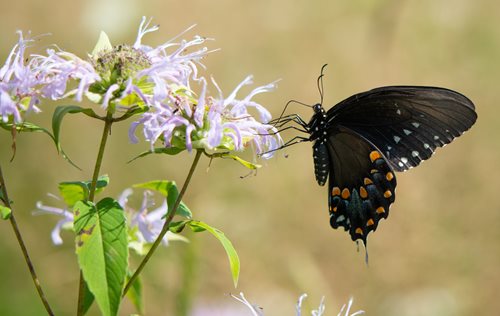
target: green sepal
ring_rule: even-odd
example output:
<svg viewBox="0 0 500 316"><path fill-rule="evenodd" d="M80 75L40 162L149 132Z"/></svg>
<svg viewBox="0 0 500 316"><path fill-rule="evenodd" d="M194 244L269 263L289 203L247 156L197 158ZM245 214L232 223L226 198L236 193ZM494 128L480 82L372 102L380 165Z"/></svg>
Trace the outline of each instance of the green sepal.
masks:
<svg viewBox="0 0 500 316"><path fill-rule="evenodd" d="M101 52L112 51L113 47L109 38L105 32L101 31L97 42L91 54L91 57L94 58L98 56Z"/></svg>

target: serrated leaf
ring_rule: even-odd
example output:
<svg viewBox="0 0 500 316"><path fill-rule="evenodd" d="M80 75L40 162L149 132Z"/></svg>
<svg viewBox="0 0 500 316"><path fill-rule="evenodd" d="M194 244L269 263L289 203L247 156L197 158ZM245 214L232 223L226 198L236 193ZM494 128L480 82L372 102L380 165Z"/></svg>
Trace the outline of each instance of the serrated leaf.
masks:
<svg viewBox="0 0 500 316"><path fill-rule="evenodd" d="M170 148L162 147L160 148L155 148L151 151L146 151L141 153L135 157L128 161L128 163L129 163L136 160L137 159L147 156L151 154L160 154L175 155L185 150L185 148L169 147Z"/></svg>
<svg viewBox="0 0 500 316"><path fill-rule="evenodd" d="M5 206L1 206L0 204L0 215L2 219L6 220L10 219L12 213L11 209Z"/></svg>
<svg viewBox="0 0 500 316"><path fill-rule="evenodd" d="M159 180L155 180L148 182L134 185L134 187L152 190L156 191L163 195L167 200L167 204L169 212L173 207L179 195L179 193L175 181ZM190 219L192 218L192 212L182 200L177 209L176 214L177 215Z"/></svg>
<svg viewBox="0 0 500 316"><path fill-rule="evenodd" d="M91 54L92 57L95 57L101 52L109 51L113 49L113 47L108 36L107 35L104 31L101 31L97 42Z"/></svg>
<svg viewBox="0 0 500 316"><path fill-rule="evenodd" d="M203 222L199 221L190 221L189 224L191 228L202 229L206 230L216 237L221 243L228 257L229 262L234 285L236 288L238 283L240 268L240 263L239 258L235 249L229 239L225 236L223 232Z"/></svg>
<svg viewBox="0 0 500 316"><path fill-rule="evenodd" d="M126 295L130 300L132 302L136 309L140 314L144 314L143 293L143 289L142 282L140 276L138 276L134 281L126 294ZM129 270L127 272L127 277L126 282L128 283L129 279L131 278L133 273Z"/></svg>
<svg viewBox="0 0 500 316"><path fill-rule="evenodd" d="M76 234L76 251L80 268L88 286L100 308L102 314L106 316L117 315L121 299L121 295L125 281L128 263L127 230L124 212L118 202L110 198L105 198L96 204L86 201L78 201L74 207L74 226Z"/></svg>

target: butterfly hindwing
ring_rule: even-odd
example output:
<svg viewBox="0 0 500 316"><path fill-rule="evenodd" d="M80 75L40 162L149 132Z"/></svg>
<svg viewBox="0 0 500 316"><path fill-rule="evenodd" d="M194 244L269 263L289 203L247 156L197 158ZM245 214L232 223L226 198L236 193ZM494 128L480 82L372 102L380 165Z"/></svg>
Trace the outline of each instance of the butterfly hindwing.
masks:
<svg viewBox="0 0 500 316"><path fill-rule="evenodd" d="M473 125L477 118L473 103L463 95L454 91L442 88L406 86L392 86L379 88L355 95L341 102L327 112L329 126L343 125L361 135L379 148L395 171L404 171L431 157L437 147L441 147L447 144L467 130Z"/></svg>
<svg viewBox="0 0 500 316"><path fill-rule="evenodd" d="M335 130L330 130L329 137L326 145L328 152L330 170L329 177L329 201L330 223L333 228L342 227L350 233L352 240L362 239L365 243L368 232L376 230L379 220L388 216L390 206L395 199L396 178L387 161L374 145L353 131L342 127Z"/></svg>

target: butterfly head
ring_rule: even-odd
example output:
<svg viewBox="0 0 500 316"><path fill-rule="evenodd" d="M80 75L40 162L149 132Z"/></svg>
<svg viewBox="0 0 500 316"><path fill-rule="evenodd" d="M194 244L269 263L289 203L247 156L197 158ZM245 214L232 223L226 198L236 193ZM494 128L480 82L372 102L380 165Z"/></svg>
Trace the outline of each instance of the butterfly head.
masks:
<svg viewBox="0 0 500 316"><path fill-rule="evenodd" d="M324 114L325 112L324 108L322 107L321 103L316 103L318 104L313 105L313 107L312 107L315 114Z"/></svg>

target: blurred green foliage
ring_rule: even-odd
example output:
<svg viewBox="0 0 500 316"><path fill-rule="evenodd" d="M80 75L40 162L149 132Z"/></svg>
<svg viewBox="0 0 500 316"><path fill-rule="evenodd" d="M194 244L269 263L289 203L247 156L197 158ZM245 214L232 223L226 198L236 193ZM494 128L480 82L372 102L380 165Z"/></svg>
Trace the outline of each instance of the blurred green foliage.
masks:
<svg viewBox="0 0 500 316"><path fill-rule="evenodd" d="M224 231L238 251L241 262L240 288L249 300L262 306L266 315L294 315L294 304L300 293L308 292L312 306L325 294L328 313L336 311L351 295L355 297L355 310L364 309L368 315L495 315L499 311L500 269L500 202L498 198L500 113L498 108L500 68L500 2L491 0L353 1L191 1L125 0L53 1L20 0L3 4L0 14L0 55L2 62L17 39L15 30L31 30L33 35L53 34L39 37L38 52L54 43L81 56L90 53L101 30L105 30L114 44L134 41L141 15L153 16L161 31L146 35L145 42L157 46L196 22L195 34L215 38L209 48L223 48L206 58L207 74L214 76L226 95L250 72L258 85L281 79L277 92L257 97L277 116L289 98L312 104L320 100L315 81L323 64L328 63L325 80L325 107L355 93L388 84L413 84L443 86L462 92L475 102L479 118L473 129L417 168L398 176L397 200L389 217L369 239L370 267L365 266L364 255L345 233L329 228L326 189L315 185L310 144L298 144L265 163L256 176L240 178L247 170L231 160L201 161L185 199L197 218L210 223ZM78 171L57 154L51 139L40 133L18 135L16 159L11 163L9 133L0 133L0 159L18 221L48 297L58 315L74 315L77 296L78 272L71 234L66 233L64 246L52 246L49 235L56 218L31 216L37 200L52 203L46 192L57 193L57 182L90 179L102 125L78 114L67 119L62 126L62 141L65 151L84 171ZM185 314L210 315L210 311L230 309L249 314L225 293L235 292L222 248L215 239L191 234L196 246L177 243L159 251L145 271L143 278L147 315ZM115 197L129 184L161 179L183 182L193 156L183 152L177 157L154 155L126 164L149 145L129 145L127 135L128 123L114 126L102 169L111 179L107 194ZM8 222L3 222L0 231L0 280L0 315L43 315L43 311ZM42 126L49 127L53 104L45 104L41 115L30 117ZM312 111L297 106L289 108L308 119ZM120 309L125 316L134 311L129 301Z"/></svg>

